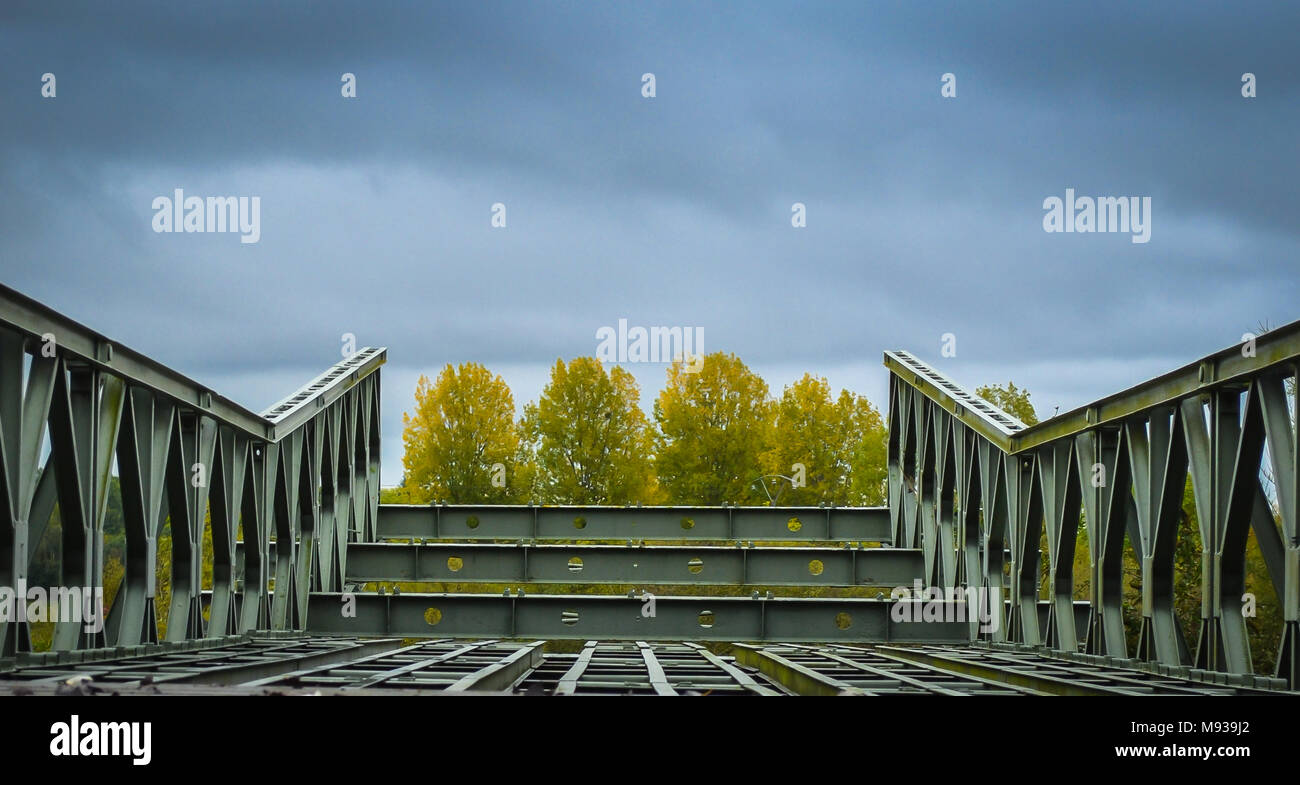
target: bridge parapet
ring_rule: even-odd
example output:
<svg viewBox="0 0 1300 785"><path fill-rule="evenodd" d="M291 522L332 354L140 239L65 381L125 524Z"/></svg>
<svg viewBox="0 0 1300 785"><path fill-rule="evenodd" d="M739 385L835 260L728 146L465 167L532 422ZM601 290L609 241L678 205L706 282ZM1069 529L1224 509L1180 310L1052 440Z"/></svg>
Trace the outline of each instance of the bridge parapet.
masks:
<svg viewBox="0 0 1300 785"><path fill-rule="evenodd" d="M345 359L264 414L253 413L204 386L4 286L0 290L0 587L25 587L31 560L57 505L61 527L61 587L82 589L89 609L102 602L104 570L104 521L113 465L119 473L125 530L124 574L104 624L63 617L55 621L52 649L66 650L135 645L158 641L155 577L158 538L169 521L172 540L171 595L165 638L174 641L271 629L302 629L310 591L339 587L346 565L347 542L374 538L379 482L379 367L386 359L385 350L366 348ZM31 649L30 626L24 615L6 614L0 625L0 658ZM204 530L210 519L213 546L211 604L205 621L202 588ZM236 539L246 541L241 585L235 583ZM272 549L276 554L274 575L267 569Z"/></svg>
<svg viewBox="0 0 1300 785"><path fill-rule="evenodd" d="M1241 674L1254 672L1247 622L1246 552L1251 536L1257 544L1282 613L1275 674L1295 686L1300 668L1300 533L1297 529L1298 443L1295 388L1300 354L1299 321L1268 332L1119 393L1028 427L968 392L906 352L886 352L883 362L890 371L888 486L893 541L902 547L922 549L927 586L975 588L1011 601L993 605L1006 617L982 638L1053 648ZM1176 549L1185 488L1191 482L1201 549L1199 640L1189 642L1175 613ZM1073 562L1082 520L1090 550L1090 612L1086 626L1075 625ZM1126 550L1140 566L1142 616L1134 647L1126 634L1123 563ZM1040 540L1046 532L1051 609L1044 625L1039 620Z"/></svg>

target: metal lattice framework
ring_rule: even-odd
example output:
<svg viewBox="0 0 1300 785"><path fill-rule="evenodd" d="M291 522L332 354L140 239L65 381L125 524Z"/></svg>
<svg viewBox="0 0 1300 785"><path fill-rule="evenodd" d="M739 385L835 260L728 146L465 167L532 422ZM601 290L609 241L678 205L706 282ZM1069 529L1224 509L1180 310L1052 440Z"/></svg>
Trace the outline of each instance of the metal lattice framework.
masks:
<svg viewBox="0 0 1300 785"><path fill-rule="evenodd" d="M888 467L891 520L896 544L923 549L927 585L975 587L1010 598L993 604L1006 623L997 625L992 638L1073 653L1083 644L1090 653L1242 674L1253 672L1243 601L1247 536L1253 532L1282 607L1283 629L1276 674L1295 685L1300 664L1300 535L1297 531L1297 425L1294 390L1300 347L1300 323L1293 323L1097 402L1028 427L905 352L887 352L883 359L891 374ZM1202 597L1199 640L1189 647L1174 612L1174 551L1185 486L1190 474L1202 546L1200 570ZM1141 568L1142 618L1136 651L1129 651L1122 614L1125 535ZM1072 564L1082 514L1091 556L1091 612L1086 625L1076 625ZM1037 613L1040 541L1045 526L1053 607L1044 626Z"/></svg>
<svg viewBox="0 0 1300 785"><path fill-rule="evenodd" d="M53 648L60 651L156 642L155 574L158 538L170 518L173 558L166 638L172 641L264 629L302 629L310 591L338 589L345 573L347 542L374 539L379 487L379 366L385 362L385 350L363 348L261 415L248 411L197 383L5 287L0 287L0 582L3 586L25 586L30 560L58 504L62 535L62 586L103 588L103 525L114 458L120 478L126 542L125 573L102 632L89 632L77 621L60 620L54 631ZM31 649L30 629L22 618L0 622L0 657ZM211 512L213 582L209 621L202 613L203 533L209 505ZM243 539L242 580L236 583L236 541Z"/></svg>
<svg viewBox="0 0 1300 785"><path fill-rule="evenodd" d="M890 374L888 508L379 505L379 348L356 352L262 414L251 411L7 288L0 287L0 587L21 586L58 505L63 587L104 587L104 518L113 468L120 478L126 542L125 573L102 632L71 619L56 622L51 652L33 653L30 626L20 617L0 620L0 681L10 690L184 693L191 690L280 691L520 692L532 694L1241 694L1278 691L1296 680L1300 558L1294 383L1300 351L1300 323L1267 333L1246 351L1234 347L1125 392L1028 427L903 351L885 354ZM1247 540L1253 531L1285 613L1277 678L1253 676L1242 606ZM1173 606L1174 549L1185 480L1191 476L1202 541L1202 621L1195 651L1183 640ZM1121 565L1126 534L1142 567L1142 626L1134 659L1125 642ZM159 537L171 522L171 597L162 642L154 589ZM1091 599L1074 602L1071 563L1081 519L1093 546ZM964 590L907 606L865 588L913 585ZM395 584L448 583L511 585L502 593L402 593ZM1038 600L1039 539L1047 532L1052 599ZM605 594L547 594L556 583L601 586ZM976 613L967 588L997 592ZM815 588L833 596L782 596L782 587ZM653 598L647 585L679 587ZM213 587L200 585L209 558Z"/></svg>
<svg viewBox="0 0 1300 785"><path fill-rule="evenodd" d="M740 644L718 647L689 642L586 641L576 649L535 640L479 640L328 637L262 632L221 638L86 652L54 652L27 656L22 666L8 671L0 664L0 689L17 694L144 695L245 694L396 694L657 695L770 696L993 695L1016 696L1065 695L1279 695L1277 680L1248 676L1231 676L1160 666L1121 667L1105 657L1026 650L1020 646L809 644Z"/></svg>

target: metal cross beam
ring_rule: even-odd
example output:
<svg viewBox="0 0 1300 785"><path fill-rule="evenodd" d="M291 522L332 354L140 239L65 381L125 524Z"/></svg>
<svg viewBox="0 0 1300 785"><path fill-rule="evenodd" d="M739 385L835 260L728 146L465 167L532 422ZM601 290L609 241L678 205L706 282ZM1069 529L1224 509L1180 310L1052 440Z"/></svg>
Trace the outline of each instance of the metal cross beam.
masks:
<svg viewBox="0 0 1300 785"><path fill-rule="evenodd" d="M888 508L792 507L652 507L492 505L385 505L380 506L377 540L440 539L471 540L671 540L744 540L778 542L892 542Z"/></svg>
<svg viewBox="0 0 1300 785"><path fill-rule="evenodd" d="M60 682L77 677L87 677L100 686L136 686L142 683L174 683L241 684L322 664L347 662L359 657L392 650L401 646L401 639L373 639L360 641L343 638L315 638L293 637L259 638L245 636L235 641L227 640L216 646L178 648L153 646L143 647L138 653L86 660L56 659L47 663L36 662L8 673L0 671L1 679L37 682Z"/></svg>
<svg viewBox="0 0 1300 785"><path fill-rule="evenodd" d="M550 545L463 543L413 544L355 543L350 546L346 579L350 582L420 582L684 584L826 586L906 586L922 572L921 550L870 548L658 546Z"/></svg>
<svg viewBox="0 0 1300 785"><path fill-rule="evenodd" d="M965 641L969 635L964 606L959 603L940 603L935 616L952 621L895 620L891 615L892 602L877 600L785 597L768 598L718 597L570 595L396 594L347 594L313 593L310 606L311 633L413 637L508 638L557 640L587 639L596 631L605 639L671 641L742 640L948 642Z"/></svg>

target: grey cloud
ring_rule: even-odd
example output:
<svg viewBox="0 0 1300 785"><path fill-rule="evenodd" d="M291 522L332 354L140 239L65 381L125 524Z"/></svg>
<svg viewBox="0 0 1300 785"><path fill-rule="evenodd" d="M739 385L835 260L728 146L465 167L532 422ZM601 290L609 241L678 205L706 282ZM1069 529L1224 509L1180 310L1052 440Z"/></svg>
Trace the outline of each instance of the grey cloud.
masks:
<svg viewBox="0 0 1300 785"><path fill-rule="evenodd" d="M734 351L753 366L826 372L878 362L882 348L907 348L936 361L941 334L957 333L961 362L949 369L965 384L1022 378L1067 408L1134 383L1134 369L1162 370L1225 345L1253 326L1294 319L1300 244L1293 204L1297 169L1296 8L1248 2L1221 13L1181 3L1045 8L1035 4L700 4L227 4L209 6L8 3L0 12L0 189L0 279L195 377L225 380L260 406L269 380L333 362L342 332L388 348L402 380L466 359L512 369L532 387L556 358L594 353L596 328L618 322L703 326L707 348ZM261 242L243 246L231 235L153 234L149 200L180 186L195 195L259 194L263 203ZM1042 232L1042 200L1070 187L1085 195L1152 195L1153 241L1136 246L1120 235L1053 235ZM339 97L339 75L357 73L360 98ZM939 74L958 74L958 99L939 97ZM59 98L39 97L39 75L57 73ZM1240 98L1241 72L1257 73L1259 98ZM489 206L507 204L509 228L489 228ZM808 228L790 228L791 203L808 205ZM656 73L658 97L640 97L640 74ZM410 399L387 385L385 405Z"/></svg>

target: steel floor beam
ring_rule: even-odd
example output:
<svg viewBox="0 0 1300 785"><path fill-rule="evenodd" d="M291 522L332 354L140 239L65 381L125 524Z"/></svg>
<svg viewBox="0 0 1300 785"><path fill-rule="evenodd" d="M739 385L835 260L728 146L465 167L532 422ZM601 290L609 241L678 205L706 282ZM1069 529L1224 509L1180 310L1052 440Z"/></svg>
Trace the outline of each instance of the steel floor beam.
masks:
<svg viewBox="0 0 1300 785"><path fill-rule="evenodd" d="M927 666L1014 686L1027 687L1047 694L1077 696L1116 695L1143 696L1178 695L1211 695L1280 694L1275 690L1236 685L1210 683L1123 667L1070 662L1028 649L1017 651L997 650L985 647L955 646L913 648L887 646L877 647L875 651Z"/></svg>
<svg viewBox="0 0 1300 785"><path fill-rule="evenodd" d="M1279 689L1213 682L1010 647L936 645L913 647L861 644L733 644L725 655L693 642L587 641L578 652L553 650L565 646L541 641L435 640L405 644L397 638L365 639L346 637L253 635L202 646L153 645L87 662L80 652L31 657L0 674L0 692L15 694L417 694L631 695L774 696L795 694L872 696L891 695L1190 695L1291 694Z"/></svg>

